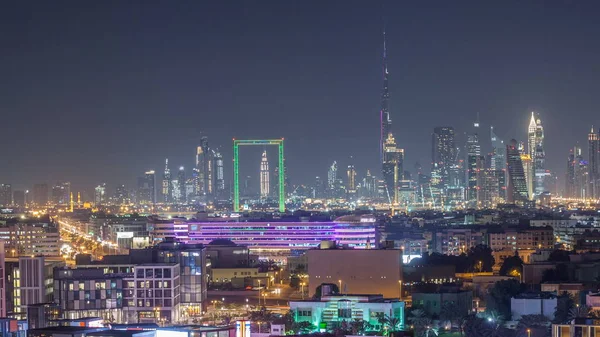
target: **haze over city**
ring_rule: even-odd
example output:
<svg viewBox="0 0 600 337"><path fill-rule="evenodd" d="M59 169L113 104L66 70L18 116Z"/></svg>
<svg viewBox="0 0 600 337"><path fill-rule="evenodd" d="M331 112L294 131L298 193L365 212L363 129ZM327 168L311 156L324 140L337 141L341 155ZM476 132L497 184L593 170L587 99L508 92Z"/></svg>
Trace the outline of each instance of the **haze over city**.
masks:
<svg viewBox="0 0 600 337"><path fill-rule="evenodd" d="M504 1L491 4L478 1L455 3L438 1L408 2L279 2L131 2L111 1L99 3L66 2L64 6L43 2L16 2L4 4L0 17L3 50L0 68L5 80L0 83L6 159L0 170L2 181L24 190L39 182L68 181L91 197L93 187L101 183L135 185L135 179L149 169L161 171L166 157L175 167L193 167L195 151L202 135L223 152L227 185L231 183L231 139L286 138L286 164L291 184L312 184L316 176L325 176L333 160L347 166L351 155L360 178L369 170L379 176L378 154L380 101L382 82L383 29L387 34L391 125L398 145L405 150L404 170L413 171L418 161L428 173L431 162L431 134L435 126L454 126L459 147L464 145L464 137L479 114L482 152L489 152L489 125L493 125L498 136L507 142L512 138L525 141L530 111L539 113L545 128L546 166L564 183L567 155L578 141L583 147L591 125L600 124L595 82L599 69L597 63L599 29L594 17L599 5L592 1L568 3ZM253 151L255 160L244 174L258 175L260 151Z"/></svg>

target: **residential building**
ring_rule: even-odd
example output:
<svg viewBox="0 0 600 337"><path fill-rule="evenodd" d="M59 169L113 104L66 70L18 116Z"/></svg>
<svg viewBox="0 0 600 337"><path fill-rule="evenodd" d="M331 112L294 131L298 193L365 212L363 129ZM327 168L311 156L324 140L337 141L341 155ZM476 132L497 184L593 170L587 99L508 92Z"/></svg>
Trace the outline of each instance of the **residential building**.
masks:
<svg viewBox="0 0 600 337"><path fill-rule="evenodd" d="M412 306L421 308L425 311L427 315L440 315L442 308L446 303L450 303L454 304L458 314L461 316L466 316L473 311L473 293L471 290L463 291L456 289L443 289L443 286L439 291L430 293L422 293L416 292L412 294Z"/></svg>
<svg viewBox="0 0 600 337"><path fill-rule="evenodd" d="M542 315L546 317L550 320L554 320L554 314L557 304L557 296L551 293L540 293L525 293L515 297L511 298L511 310L512 320L518 320L525 315Z"/></svg>

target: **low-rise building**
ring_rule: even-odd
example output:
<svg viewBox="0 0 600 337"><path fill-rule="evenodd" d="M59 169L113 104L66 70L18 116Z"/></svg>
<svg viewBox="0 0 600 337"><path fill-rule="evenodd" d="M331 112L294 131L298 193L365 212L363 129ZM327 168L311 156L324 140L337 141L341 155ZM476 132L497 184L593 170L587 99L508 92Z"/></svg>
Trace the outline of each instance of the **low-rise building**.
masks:
<svg viewBox="0 0 600 337"><path fill-rule="evenodd" d="M519 320L524 315L542 315L546 317L550 320L554 320L554 314L557 304L557 298L555 294L539 292L540 293L525 293L511 299L511 314L513 320Z"/></svg>
<svg viewBox="0 0 600 337"><path fill-rule="evenodd" d="M382 327L378 317L386 316L397 318L400 323L398 328L402 329L404 326L404 302L394 299L386 299L379 295L330 295L322 296L320 300L298 301L290 301L290 310L294 313L294 322L311 322L317 329L330 331L336 327L344 321L349 323L358 320L362 320L366 322L371 326L373 331L380 331Z"/></svg>
<svg viewBox="0 0 600 337"><path fill-rule="evenodd" d="M600 321L595 318L577 318L572 320L570 324L552 324L552 337L589 337L600 336Z"/></svg>
<svg viewBox="0 0 600 337"><path fill-rule="evenodd" d="M440 289L439 291L430 293L412 293L412 306L421 308L429 315L440 315L443 306L447 303L451 303L455 305L457 311L461 316L465 316L472 312L473 308L473 291L464 291L456 289Z"/></svg>

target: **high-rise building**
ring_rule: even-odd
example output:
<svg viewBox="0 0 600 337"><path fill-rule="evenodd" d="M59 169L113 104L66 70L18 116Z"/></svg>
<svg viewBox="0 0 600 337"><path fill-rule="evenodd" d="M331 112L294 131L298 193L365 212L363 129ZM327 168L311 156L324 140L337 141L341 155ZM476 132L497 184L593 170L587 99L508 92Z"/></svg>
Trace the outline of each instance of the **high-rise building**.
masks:
<svg viewBox="0 0 600 337"><path fill-rule="evenodd" d="M319 177L321 176L316 176L315 179L312 195L313 198L325 198L326 196L326 187L324 181Z"/></svg>
<svg viewBox="0 0 600 337"><path fill-rule="evenodd" d="M597 199L600 198L600 134L594 131L593 125L590 132L588 135L588 145L589 175L590 185L589 190L590 192L590 196Z"/></svg>
<svg viewBox="0 0 600 337"><path fill-rule="evenodd" d="M168 166L168 159L165 159L165 168L163 173L162 186L162 196L163 202L168 203L173 202L172 194L172 179L170 170Z"/></svg>
<svg viewBox="0 0 600 337"><path fill-rule="evenodd" d="M210 149L207 137L203 136L201 139L200 144L197 148L196 155L196 159L197 181L196 185L197 195L206 197L207 196L212 196L214 192L214 168L213 151Z"/></svg>
<svg viewBox="0 0 600 337"><path fill-rule="evenodd" d="M270 176L269 165L266 150L262 154L261 158L260 169L260 194L261 198L266 198L270 196Z"/></svg>
<svg viewBox="0 0 600 337"><path fill-rule="evenodd" d="M5 259L6 253L3 241L0 241L0 317L6 317L7 311L7 305L6 290L7 292L5 276L6 277Z"/></svg>
<svg viewBox="0 0 600 337"><path fill-rule="evenodd" d="M71 190L70 182L59 182L52 187L51 200L54 205L66 205L69 203Z"/></svg>
<svg viewBox="0 0 600 337"><path fill-rule="evenodd" d="M532 162L532 169L528 176L531 177L531 182L528 184L532 191L531 197L540 195L546 191L545 182L548 173L545 168L544 134L542 122L538 115L536 119L536 115L533 111L532 113L528 130L528 154Z"/></svg>
<svg viewBox="0 0 600 337"><path fill-rule="evenodd" d="M477 200L477 183L478 179L477 174L478 172L477 167L477 163L481 155L481 147L479 143L479 137L477 131L479 128L479 123L478 121L474 123L475 132L467 135L467 156L466 160L467 166L466 170L467 178L467 201L472 203Z"/></svg>
<svg viewBox="0 0 600 337"><path fill-rule="evenodd" d="M156 202L156 179L155 170L145 172L144 176L138 178L138 200L137 200L139 204L154 205Z"/></svg>
<svg viewBox="0 0 600 337"><path fill-rule="evenodd" d="M439 184L435 187L446 190L446 187L450 185L450 169L456 160L455 134L453 127L435 127L432 136L432 176L440 176Z"/></svg>
<svg viewBox="0 0 600 337"><path fill-rule="evenodd" d="M575 153L573 149L571 149L567 159L567 167L565 179L565 197L572 198L576 196L577 194L575 190L575 178L577 163L575 159Z"/></svg>
<svg viewBox="0 0 600 337"><path fill-rule="evenodd" d="M569 166L567 170L566 188L568 197L575 198L586 198L590 197L588 189L589 187L588 162L583 159L582 150L578 143L571 151L569 158Z"/></svg>
<svg viewBox="0 0 600 337"><path fill-rule="evenodd" d="M21 207L25 207L26 203L25 195L25 191L21 190L15 190L13 193L13 204L16 206Z"/></svg>
<svg viewBox="0 0 600 337"><path fill-rule="evenodd" d="M106 200L106 184L102 184L95 187L94 194L94 204L97 206L105 204Z"/></svg>
<svg viewBox="0 0 600 337"><path fill-rule="evenodd" d="M0 206L4 206L7 207L13 204L12 185L10 184L0 184Z"/></svg>
<svg viewBox="0 0 600 337"><path fill-rule="evenodd" d="M384 42L383 47L383 86L381 98L380 121L381 122L380 129L380 158L382 166L382 170L385 162L384 158L385 148L385 144L387 140L388 135L391 131L391 123L392 123L390 115L389 106L390 95L388 86L389 76L387 61L387 55L386 36L384 30L383 35Z"/></svg>
<svg viewBox="0 0 600 337"><path fill-rule="evenodd" d="M335 195L335 183L337 179L337 172L338 168L337 163L335 160L329 168L327 178L327 196L331 198L336 196Z"/></svg>
<svg viewBox="0 0 600 337"><path fill-rule="evenodd" d="M130 201L129 195L126 189L125 185L121 184L117 186L115 192L115 202L119 205L128 204Z"/></svg>
<svg viewBox="0 0 600 337"><path fill-rule="evenodd" d="M492 150L490 164L490 169L494 171L494 175L498 180L498 197L501 199L506 199L506 147L503 140L501 140L495 133L492 125L490 128L490 133L492 146Z"/></svg>
<svg viewBox="0 0 600 337"><path fill-rule="evenodd" d="M183 166L182 165L179 169L177 179L179 191L179 200L178 200L181 204L186 203L187 199L186 184L186 177L185 170Z"/></svg>
<svg viewBox="0 0 600 337"><path fill-rule="evenodd" d="M214 152L215 172L215 192L218 199L226 199L227 197L225 191L224 168L223 157L219 150Z"/></svg>
<svg viewBox="0 0 600 337"><path fill-rule="evenodd" d="M507 182L507 202L521 205L527 202L529 198L526 179L522 161L521 150L520 152L516 140L512 139L508 145L506 150L507 158L507 173L508 177Z"/></svg>
<svg viewBox="0 0 600 337"><path fill-rule="evenodd" d="M41 183L39 184L35 184L33 190L33 203L37 205L38 206L44 206L48 204L48 195L49 197L48 185L45 183Z"/></svg>
<svg viewBox="0 0 600 337"><path fill-rule="evenodd" d="M346 188L348 195L349 198L353 198L356 196L357 190L356 174L356 170L353 164L349 164L351 165L348 165L347 174L347 181Z"/></svg>
<svg viewBox="0 0 600 337"><path fill-rule="evenodd" d="M385 144L384 151L383 174L383 178L385 186L384 197L389 203L397 204L399 200L399 182L402 180L404 156L404 149L398 148L395 140L391 132L389 132Z"/></svg>

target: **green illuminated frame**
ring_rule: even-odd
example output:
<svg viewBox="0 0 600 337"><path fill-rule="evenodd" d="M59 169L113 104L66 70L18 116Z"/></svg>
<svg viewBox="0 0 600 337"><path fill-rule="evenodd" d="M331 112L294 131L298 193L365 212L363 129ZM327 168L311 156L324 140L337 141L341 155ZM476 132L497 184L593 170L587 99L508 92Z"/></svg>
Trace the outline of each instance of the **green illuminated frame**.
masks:
<svg viewBox="0 0 600 337"><path fill-rule="evenodd" d="M233 140L233 148L234 154L233 158L234 174L234 196L233 200L234 212L240 212L239 195L239 146L244 145L278 145L278 153L279 161L278 159L279 169L278 181L279 187L279 212L285 212L285 179L284 156L284 139L283 139L259 140Z"/></svg>

